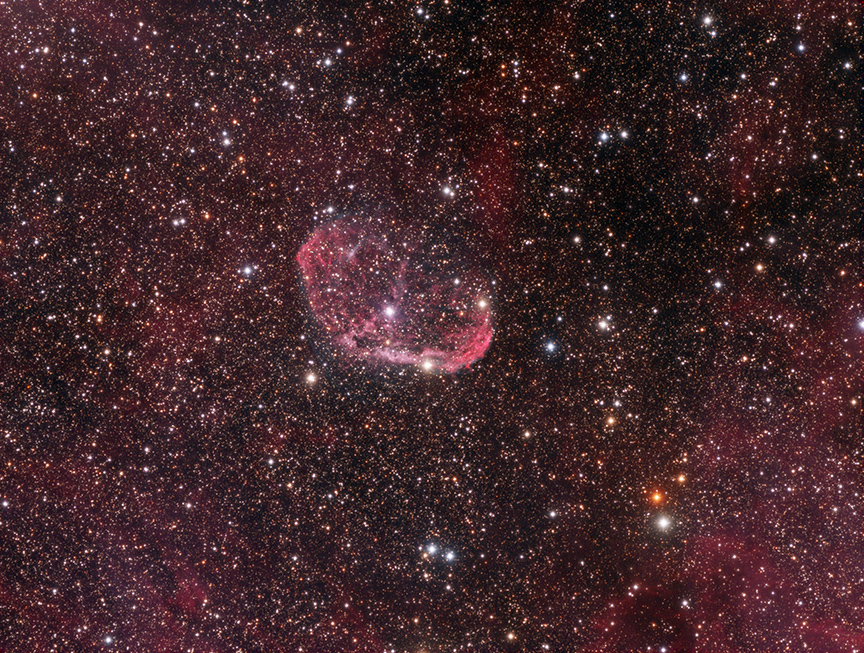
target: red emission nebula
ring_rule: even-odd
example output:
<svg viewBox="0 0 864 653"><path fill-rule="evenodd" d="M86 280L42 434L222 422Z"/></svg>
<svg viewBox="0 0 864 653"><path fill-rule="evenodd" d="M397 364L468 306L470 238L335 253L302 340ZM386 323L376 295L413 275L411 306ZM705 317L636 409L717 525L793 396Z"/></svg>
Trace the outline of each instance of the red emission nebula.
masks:
<svg viewBox="0 0 864 653"><path fill-rule="evenodd" d="M476 266L471 265L454 244L438 239L436 235L404 227L383 215L371 218L345 218L317 228L299 250L297 257L312 317L323 334L323 344L332 348L335 354L354 362L419 366L428 371L437 370L450 373L469 366L485 354L493 338L492 283Z"/></svg>

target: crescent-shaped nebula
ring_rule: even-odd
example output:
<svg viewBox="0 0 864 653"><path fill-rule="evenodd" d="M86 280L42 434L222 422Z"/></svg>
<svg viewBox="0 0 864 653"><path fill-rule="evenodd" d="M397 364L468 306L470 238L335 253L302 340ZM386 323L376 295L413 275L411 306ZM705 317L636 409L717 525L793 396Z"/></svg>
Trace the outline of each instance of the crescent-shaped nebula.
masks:
<svg viewBox="0 0 864 653"><path fill-rule="evenodd" d="M325 344L348 361L413 366L450 373L466 368L484 356L492 342L494 330L494 283L447 234L403 225L385 214L372 217L349 217L321 226L312 233L298 251L297 259L311 314Z"/></svg>

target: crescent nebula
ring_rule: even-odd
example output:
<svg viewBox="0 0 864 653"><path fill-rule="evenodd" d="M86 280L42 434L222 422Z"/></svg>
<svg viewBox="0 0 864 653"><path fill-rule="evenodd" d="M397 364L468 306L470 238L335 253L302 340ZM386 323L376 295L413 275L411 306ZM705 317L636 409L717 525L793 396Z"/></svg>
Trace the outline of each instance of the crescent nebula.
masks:
<svg viewBox="0 0 864 653"><path fill-rule="evenodd" d="M299 250L297 258L311 314L325 344L348 361L412 366L451 373L467 367L484 356L493 339L493 282L462 250L452 237L411 226L403 226L386 214L373 217L349 217L321 226L313 232Z"/></svg>

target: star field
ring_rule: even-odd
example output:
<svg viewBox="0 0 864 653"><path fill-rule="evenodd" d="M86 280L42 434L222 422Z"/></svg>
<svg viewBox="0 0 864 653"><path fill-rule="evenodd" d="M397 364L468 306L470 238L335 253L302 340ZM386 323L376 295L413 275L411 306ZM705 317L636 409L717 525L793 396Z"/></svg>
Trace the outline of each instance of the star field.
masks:
<svg viewBox="0 0 864 653"><path fill-rule="evenodd" d="M860 139L860 5L851 2L717 3L187 2L23 1L0 6L0 652L518 652L864 653L864 355Z"/></svg>

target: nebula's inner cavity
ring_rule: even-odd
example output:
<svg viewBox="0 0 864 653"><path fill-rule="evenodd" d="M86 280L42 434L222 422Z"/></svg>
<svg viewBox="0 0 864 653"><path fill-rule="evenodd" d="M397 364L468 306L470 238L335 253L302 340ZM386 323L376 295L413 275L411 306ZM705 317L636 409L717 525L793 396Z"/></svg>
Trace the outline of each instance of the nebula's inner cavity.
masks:
<svg viewBox="0 0 864 653"><path fill-rule="evenodd" d="M300 248L297 258L312 315L331 346L340 354L350 359L401 365L415 365L427 370L453 372L470 365L485 354L493 338L493 286L487 275L469 261L451 240L431 235L416 227L401 227L391 219L379 216L372 218L346 218L318 228Z"/></svg>

